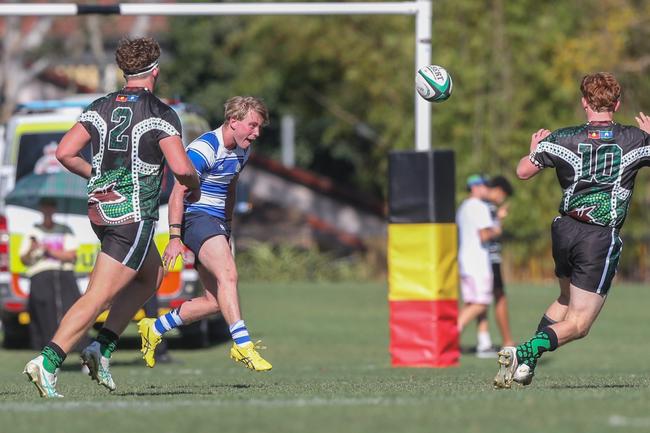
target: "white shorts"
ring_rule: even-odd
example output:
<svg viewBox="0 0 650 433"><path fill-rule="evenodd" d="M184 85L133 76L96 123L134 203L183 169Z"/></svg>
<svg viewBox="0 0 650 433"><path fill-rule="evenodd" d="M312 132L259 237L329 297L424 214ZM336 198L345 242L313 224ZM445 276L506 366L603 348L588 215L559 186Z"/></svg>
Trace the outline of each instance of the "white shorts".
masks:
<svg viewBox="0 0 650 433"><path fill-rule="evenodd" d="M461 291L464 303L469 303L484 304L488 305L492 303L493 299L493 276L491 275L478 277L467 275L463 275L461 278Z"/></svg>

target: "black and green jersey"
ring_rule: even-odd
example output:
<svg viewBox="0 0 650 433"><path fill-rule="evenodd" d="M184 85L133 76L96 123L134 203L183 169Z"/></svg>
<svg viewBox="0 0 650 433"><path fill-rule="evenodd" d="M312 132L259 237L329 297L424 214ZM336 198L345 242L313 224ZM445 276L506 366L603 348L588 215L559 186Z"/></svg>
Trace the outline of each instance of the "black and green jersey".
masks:
<svg viewBox="0 0 650 433"><path fill-rule="evenodd" d="M88 184L89 206L89 219L97 225L127 224L147 219L158 219L159 200L164 158L158 142L167 137L181 134L181 122L174 110L144 88L125 88L99 99L90 104L80 117L79 121L91 135L92 151L92 174Z"/></svg>
<svg viewBox="0 0 650 433"><path fill-rule="evenodd" d="M538 168L554 167L560 184L563 190L563 197L559 209L561 213L591 224L620 228L623 224L629 207L636 175L639 169L650 164L650 136L636 127L609 123L603 124L588 124L556 130L539 144L535 152L531 153L530 159Z"/></svg>

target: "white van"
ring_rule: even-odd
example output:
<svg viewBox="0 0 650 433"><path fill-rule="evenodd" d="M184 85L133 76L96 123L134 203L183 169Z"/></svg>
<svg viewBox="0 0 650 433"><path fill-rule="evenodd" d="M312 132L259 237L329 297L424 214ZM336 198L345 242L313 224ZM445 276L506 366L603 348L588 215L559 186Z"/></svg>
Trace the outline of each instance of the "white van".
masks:
<svg viewBox="0 0 650 433"><path fill-rule="evenodd" d="M63 100L37 101L20 106L5 126L4 145L0 147L0 238L0 317L4 331L3 346L8 348L28 346L27 324L30 320L26 307L27 298L29 294L29 279L25 277L25 267L21 261L18 253L24 233L43 218L39 212L28 208L4 204L4 198L18 180L34 171L36 165L55 157L51 153L63 136L76 122L83 109L100 95L84 95ZM79 243L75 271L80 289L84 291L99 248L99 243L86 216L62 213L56 213L54 220L71 227ZM187 263L184 268L179 260L173 270L167 274L158 292L161 313L178 306L186 300L194 296L199 289L196 272ZM223 332L221 320L214 319L208 322L194 324L180 329L181 335L187 345L206 346L212 338L220 338ZM210 128L207 121L184 104L171 104L182 121L184 145ZM167 202L173 185L173 175L167 167L163 179L159 220L154 240L161 253L168 240ZM142 309L133 319L138 320L144 316ZM85 158L90 159L90 150L87 146ZM105 313L98 318L98 322L105 321Z"/></svg>

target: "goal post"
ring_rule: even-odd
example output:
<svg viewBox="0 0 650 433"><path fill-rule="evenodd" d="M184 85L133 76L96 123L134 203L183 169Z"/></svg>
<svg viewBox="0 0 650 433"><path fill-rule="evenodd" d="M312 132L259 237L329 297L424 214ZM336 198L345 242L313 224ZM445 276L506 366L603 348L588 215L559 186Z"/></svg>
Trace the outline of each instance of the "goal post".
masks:
<svg viewBox="0 0 650 433"><path fill-rule="evenodd" d="M408 2L317 2L311 3L295 2L212 3L123 3L108 5L93 5L69 3L52 4L42 3L0 4L0 16L68 16L93 14L134 16L139 15L189 16L278 15L415 15L415 69L431 64L432 4L432 0L416 0ZM415 126L414 149L420 151L430 150L431 146L431 104L418 96L413 85L415 108Z"/></svg>

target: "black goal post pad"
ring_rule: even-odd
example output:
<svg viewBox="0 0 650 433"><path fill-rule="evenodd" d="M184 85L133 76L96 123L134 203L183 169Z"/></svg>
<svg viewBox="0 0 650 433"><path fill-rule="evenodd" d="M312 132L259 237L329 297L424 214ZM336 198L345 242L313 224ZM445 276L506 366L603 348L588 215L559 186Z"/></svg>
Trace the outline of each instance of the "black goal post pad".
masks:
<svg viewBox="0 0 650 433"><path fill-rule="evenodd" d="M390 223L455 223L455 165L454 152L450 150L432 150L430 151L394 151L389 154L389 189L388 194Z"/></svg>

